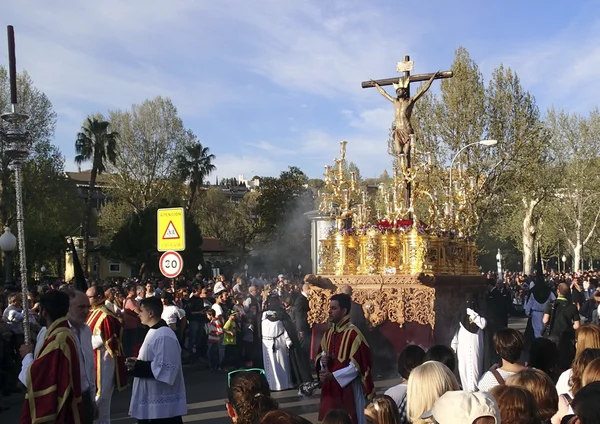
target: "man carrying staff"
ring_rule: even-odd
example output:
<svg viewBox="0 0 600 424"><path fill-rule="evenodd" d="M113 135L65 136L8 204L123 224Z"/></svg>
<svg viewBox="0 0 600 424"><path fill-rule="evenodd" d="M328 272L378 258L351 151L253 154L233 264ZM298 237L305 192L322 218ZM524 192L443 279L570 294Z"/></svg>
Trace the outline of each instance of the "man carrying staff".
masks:
<svg viewBox="0 0 600 424"><path fill-rule="evenodd" d="M368 345L359 329L350 322L351 299L348 295L340 293L332 296L330 300L329 313L329 321L334 325L325 332L321 342L321 352L317 357L316 367L322 384L321 399L318 419L322 421L327 412L332 409L342 409L350 415L354 424L365 424L364 411L366 401L371 399L375 393L371 372L371 353Z"/></svg>
<svg viewBox="0 0 600 424"><path fill-rule="evenodd" d="M95 396L96 392L95 383L95 377L94 354L92 346L92 336L91 331L86 322L89 312L90 307L89 302L84 292L73 290L68 290L64 292L69 296L70 302L67 317L72 335L78 347L80 370L83 414L83 418L80 424L92 424L98 412L95 402ZM21 348L25 355L23 359L21 372L18 379L27 386L26 378L28 370L34 360L34 355L38 356L47 333L47 327L43 327L38 334L34 354L28 353L30 349L27 345Z"/></svg>
<svg viewBox="0 0 600 424"><path fill-rule="evenodd" d="M22 345L20 351L24 358L26 395L23 405L20 421L21 424L54 423L65 424L81 424L84 419L82 401L80 367L78 347L71 330L67 317L70 302L68 294L53 289L40 297L41 315L45 318L47 325L47 331L34 360L32 357L33 345Z"/></svg>
<svg viewBox="0 0 600 424"><path fill-rule="evenodd" d="M111 397L115 386L122 391L127 385L125 358L122 350L121 337L122 328L120 322L116 316L106 308L104 291L98 286L92 286L86 292L91 308L87 323L92 332L92 345L94 349L96 377L96 394L95 398L99 413L97 424L110 424Z"/></svg>

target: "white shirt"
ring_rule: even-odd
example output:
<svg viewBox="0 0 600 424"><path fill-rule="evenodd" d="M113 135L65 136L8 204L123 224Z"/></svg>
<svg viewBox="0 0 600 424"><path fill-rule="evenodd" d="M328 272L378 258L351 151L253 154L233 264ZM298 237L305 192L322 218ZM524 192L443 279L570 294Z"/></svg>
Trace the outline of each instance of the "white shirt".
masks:
<svg viewBox="0 0 600 424"><path fill-rule="evenodd" d="M87 324L83 324L79 331L69 323L70 328L78 348L79 352L79 359L81 382L81 389L82 393L89 390L93 401L95 397L96 392L94 355L91 342L92 338L92 334L91 330ZM23 358L21 371L18 377L21 382L27 387L27 372L34 360L34 355L37 356L44 342L47 330L47 327L43 327L40 331L37 336L35 347L34 354L29 353Z"/></svg>
<svg viewBox="0 0 600 424"><path fill-rule="evenodd" d="M182 319L186 316L185 311L181 309L174 305L164 306L161 317L166 323L168 325L176 324L178 319Z"/></svg>
<svg viewBox="0 0 600 424"><path fill-rule="evenodd" d="M483 375L479 381L477 386L479 391L488 392L494 387L500 385L496 378L490 370L483 374ZM505 371L499 368L497 370L500 375L505 381L510 376L514 374L513 372Z"/></svg>
<svg viewBox="0 0 600 424"><path fill-rule="evenodd" d="M407 394L407 381L399 384L388 389L384 394L392 398L396 404L399 409L402 402L403 397Z"/></svg>
<svg viewBox="0 0 600 424"><path fill-rule="evenodd" d="M559 395L566 394L568 394L573 398L569 384L569 381L572 375L572 369L568 369L561 374L558 380L556 385L556 389Z"/></svg>
<svg viewBox="0 0 600 424"><path fill-rule="evenodd" d="M186 392L181 363L181 348L174 332L168 327L164 326L156 329L151 328L146 335L138 356L138 360L151 362L151 368L154 378L145 378L135 377L134 380L129 412L131 416L139 420L162 419L187 415L187 407Z"/></svg>
<svg viewBox="0 0 600 424"><path fill-rule="evenodd" d="M124 311L114 304L114 303L107 300L105 301L105 305L109 311L113 312L115 314L120 314Z"/></svg>
<svg viewBox="0 0 600 424"><path fill-rule="evenodd" d="M217 303L216 302L213 306L212 304L212 308L215 312L215 317L221 317L223 314L223 309L221 305Z"/></svg>
<svg viewBox="0 0 600 424"><path fill-rule="evenodd" d="M16 334L24 334L23 326L24 314L22 310L13 305L9 305L3 312L3 319L8 325L11 331Z"/></svg>

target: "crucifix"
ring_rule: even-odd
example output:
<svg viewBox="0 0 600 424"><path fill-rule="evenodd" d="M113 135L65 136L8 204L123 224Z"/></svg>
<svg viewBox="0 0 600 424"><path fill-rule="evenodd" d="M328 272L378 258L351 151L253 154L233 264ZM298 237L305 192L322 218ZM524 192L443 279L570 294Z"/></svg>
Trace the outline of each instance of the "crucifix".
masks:
<svg viewBox="0 0 600 424"><path fill-rule="evenodd" d="M448 71L424 74L410 75L414 64L408 56L404 56L404 60L397 63L397 71L402 73L401 77L378 80L373 80L362 82L362 88L376 87L381 95L394 104L395 112L395 117L392 130L395 152L398 157L399 164L403 163L406 169L411 169L411 140L414 136L414 130L411 123L411 117L414 105L428 90L435 79L450 78L453 76L453 71ZM410 95L410 83L426 81L425 85L412 97ZM407 182L404 203L407 210L410 206L411 190L411 183ZM392 85L396 91L396 98L387 93L383 87Z"/></svg>

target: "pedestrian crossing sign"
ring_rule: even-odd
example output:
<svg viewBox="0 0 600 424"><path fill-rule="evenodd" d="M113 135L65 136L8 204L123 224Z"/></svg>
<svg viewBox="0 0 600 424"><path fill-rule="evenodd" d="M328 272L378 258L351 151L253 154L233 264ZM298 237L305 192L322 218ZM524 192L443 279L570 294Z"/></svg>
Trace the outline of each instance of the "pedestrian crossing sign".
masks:
<svg viewBox="0 0 600 424"><path fill-rule="evenodd" d="M181 251L185 250L185 229L184 212L183 208L164 208L157 211L157 249L159 252L172 251Z"/></svg>

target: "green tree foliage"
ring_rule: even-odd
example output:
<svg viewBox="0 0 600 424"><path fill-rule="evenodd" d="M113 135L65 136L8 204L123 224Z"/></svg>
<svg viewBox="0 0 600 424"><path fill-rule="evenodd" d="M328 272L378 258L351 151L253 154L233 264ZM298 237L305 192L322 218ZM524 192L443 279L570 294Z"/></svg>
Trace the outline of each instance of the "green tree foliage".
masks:
<svg viewBox="0 0 600 424"><path fill-rule="evenodd" d="M51 144L56 125L56 114L50 101L45 94L35 87L31 78L25 71L17 75L18 98L20 110L30 117L25 124L32 144L30 160L34 160L39 157L43 159L60 156L57 149ZM9 217L15 209L14 197L12 194L14 190L12 173L7 155L2 154L0 164L1 193L0 202L0 218L4 226L9 223ZM10 111L10 95L9 80L7 68L0 66L0 112ZM3 123L0 119L0 130L1 132Z"/></svg>
<svg viewBox="0 0 600 424"><path fill-rule="evenodd" d="M90 232L90 223L94 209L92 202L94 196L97 176L103 174L106 170L108 165L116 163L118 133L110 130L110 123L100 119L88 117L77 136L75 144L75 162L80 165L86 162L91 162L92 166L87 194L86 205L87 210L84 214L82 230L83 238L82 267L86 276L88 272L88 255Z"/></svg>
<svg viewBox="0 0 600 424"><path fill-rule="evenodd" d="M177 161L176 170L181 180L188 182L188 188L189 192L185 210L189 212L194 201L198 188L202 186L206 177L217 168L212 162L216 159L214 155L209 153L210 149L204 146L198 141L185 145L184 153L178 156Z"/></svg>
<svg viewBox="0 0 600 424"><path fill-rule="evenodd" d="M257 200L256 213L258 217L261 230L260 244L255 250L268 264L269 269L286 270L291 273L299 263L307 264L310 259L310 223L303 214L314 209L315 205L312 193L308 186L308 178L299 168L291 166L287 171L283 171L278 178L266 177L261 179L260 194Z"/></svg>
<svg viewBox="0 0 600 424"><path fill-rule="evenodd" d="M596 108L587 116L549 109L546 120L551 136L551 148L554 159L558 165L556 169L560 171L561 179L554 189L552 203L559 218L554 220L562 234L573 259L572 268L579 271L581 264L581 252L585 245L594 240L600 217L600 154L598 148L600 136L600 111Z"/></svg>
<svg viewBox="0 0 600 424"><path fill-rule="evenodd" d="M110 168L111 176L111 188L110 193L113 197L130 205L134 212L139 212L156 204L167 193L177 193L180 197L183 188L180 181L177 168L178 158L185 154L185 147L197 141L192 131L186 129L173 104L169 98L157 97L151 100L146 100L139 105L134 105L128 110L109 111L109 119L113 127L119 134L119 147L115 165Z"/></svg>
<svg viewBox="0 0 600 424"><path fill-rule="evenodd" d="M140 277L160 271L158 263L161 253L157 252L157 238L156 234L157 222L157 208L173 206L168 204L162 204L146 208L129 216L125 223L112 239L108 255L132 265L138 269ZM200 247L202 243L201 233L192 216L186 215L185 220L186 250L181 253L184 263L184 270L191 274L195 273L196 266L202 262L202 252Z"/></svg>
<svg viewBox="0 0 600 424"><path fill-rule="evenodd" d="M231 258L240 263L244 262L248 254L252 249L254 242L259 234L259 220L256 214L257 199L259 195L255 192L245 194L243 198L236 203L219 187L211 187L200 195L192 210L195 219L205 237L215 237L220 239Z"/></svg>
<svg viewBox="0 0 600 424"><path fill-rule="evenodd" d="M79 233L79 224L85 205L77 198L74 184L62 175L62 159L55 157L44 159L39 158L27 162L24 167L24 204L26 247L28 263L28 269L33 272L33 264L44 264L57 275L61 275L61 265L66 243L67 236ZM16 234L16 225L12 229Z"/></svg>
<svg viewBox="0 0 600 424"><path fill-rule="evenodd" d="M64 159L58 148L51 143L56 125L56 114L48 97L35 86L31 78L25 71L17 75L19 110L30 117L25 124L31 142L30 157L23 167L23 198L25 222L25 230L28 270L33 273L35 265L45 264L50 271L60 276L65 244L65 237L78 231L83 206L77 197L74 185L64 177ZM17 233L14 175L9 165L8 157L0 151L0 197L0 218L2 225L12 226L13 233ZM10 96L8 74L6 67L0 66L0 111L10 111ZM0 132L3 125L0 121Z"/></svg>
<svg viewBox="0 0 600 424"><path fill-rule="evenodd" d="M548 149L548 136L543 127L534 97L522 88L519 78L514 71L501 65L495 69L487 87L478 66L471 58L467 50L461 47L457 51L452 67L455 77L441 81L441 94L437 96L429 93L418 102L415 111L415 129L420 150L432 152L437 166L431 171L430 182L441 193L447 193L450 172L454 173L455 181L460 177L470 177L475 179L477 190L476 200L471 206L479 218L477 227L502 239L508 239L526 251L524 267L529 273L533 266L534 241L544 202L553 184L552 161ZM484 147L476 143L484 139L494 139L498 141L497 147ZM460 149L470 144L475 144L459 153L453 169L449 169L452 160Z"/></svg>

